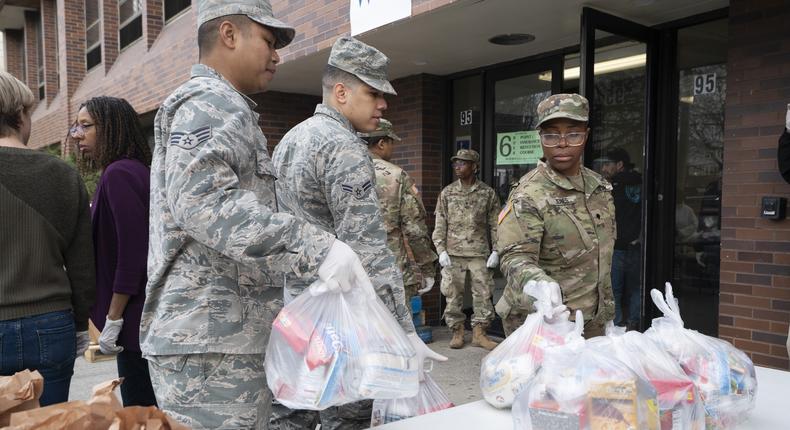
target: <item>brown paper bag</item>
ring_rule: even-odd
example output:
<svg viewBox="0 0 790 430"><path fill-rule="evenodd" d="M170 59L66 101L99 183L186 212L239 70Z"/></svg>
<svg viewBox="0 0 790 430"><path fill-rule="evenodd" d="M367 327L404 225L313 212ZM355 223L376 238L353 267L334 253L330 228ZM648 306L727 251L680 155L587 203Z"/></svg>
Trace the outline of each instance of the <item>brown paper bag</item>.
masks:
<svg viewBox="0 0 790 430"><path fill-rule="evenodd" d="M0 377L0 427L9 425L11 413L37 408L39 407L39 399L43 391L43 376L37 371L31 371L26 369L11 376L6 376Z"/></svg>
<svg viewBox="0 0 790 430"><path fill-rule="evenodd" d="M154 406L145 407L137 406L127 407L117 412L115 419L108 430L188 430L188 427L176 421Z"/></svg>

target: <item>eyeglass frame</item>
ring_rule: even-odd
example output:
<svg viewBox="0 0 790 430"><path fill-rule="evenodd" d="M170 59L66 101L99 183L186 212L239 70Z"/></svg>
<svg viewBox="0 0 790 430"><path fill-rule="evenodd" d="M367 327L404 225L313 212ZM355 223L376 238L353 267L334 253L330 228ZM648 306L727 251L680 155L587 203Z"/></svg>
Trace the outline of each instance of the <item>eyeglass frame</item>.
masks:
<svg viewBox="0 0 790 430"><path fill-rule="evenodd" d="M560 142L564 140L566 142L567 146L576 147L582 146L584 143L584 137L586 137L589 131L573 131L568 133L543 133L539 134L542 145L551 148L558 147ZM559 136L559 140L558 140L556 145L547 145L544 141L544 136L548 135L553 136ZM577 135L575 134L582 135L581 141L577 144L571 144L568 138L571 135Z"/></svg>
<svg viewBox="0 0 790 430"><path fill-rule="evenodd" d="M77 123L69 128L69 135L72 137L78 137L74 135L78 132L79 132L84 136L87 129L88 129L95 126L95 124L81 124Z"/></svg>

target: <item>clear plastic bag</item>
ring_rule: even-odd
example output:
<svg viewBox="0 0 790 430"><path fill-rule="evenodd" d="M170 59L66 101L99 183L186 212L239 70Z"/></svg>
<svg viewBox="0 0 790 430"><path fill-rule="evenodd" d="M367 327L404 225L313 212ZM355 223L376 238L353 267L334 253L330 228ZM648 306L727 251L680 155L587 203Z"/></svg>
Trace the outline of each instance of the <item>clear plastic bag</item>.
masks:
<svg viewBox="0 0 790 430"><path fill-rule="evenodd" d="M651 297L664 316L653 320L651 328L645 333L677 361L685 373L691 378L698 390L704 404L706 427L710 429L729 429L744 421L750 411L754 406L757 388L757 381L753 364L747 355L727 342L685 328L678 306L673 294L671 285L667 282L665 298L658 290L651 290Z"/></svg>
<svg viewBox="0 0 790 430"><path fill-rule="evenodd" d="M642 378L651 383L657 392L661 430L703 430L705 426L705 414L702 401L692 380L684 372L673 357L647 336L637 331L626 332L610 323L604 335L587 340L588 347L604 354L609 354L621 361Z"/></svg>
<svg viewBox="0 0 790 430"><path fill-rule="evenodd" d="M442 390L426 372L424 380L420 382L418 392L416 396L408 398L383 400L374 400L372 408L371 427L389 423L450 408L454 405Z"/></svg>
<svg viewBox="0 0 790 430"><path fill-rule="evenodd" d="M512 415L515 430L544 430L563 429L586 430L659 430L659 421L657 395L650 383L633 372L623 363L612 356L586 347L584 340L575 340L567 344L546 349L544 364L538 373L517 396L513 404Z"/></svg>
<svg viewBox="0 0 790 430"><path fill-rule="evenodd" d="M488 403L497 408L506 408L511 406L516 395L530 379L534 377L543 362L544 350L552 346L565 344L569 339L580 338L583 324L576 325L569 320L567 311L554 315L550 300L545 291L532 287L526 292L536 299L535 306L537 311L529 315L522 326L515 331L486 356L481 364L480 379L480 386L483 396ZM576 317L576 321L583 321L579 313Z"/></svg>
<svg viewBox="0 0 790 430"><path fill-rule="evenodd" d="M276 399L285 406L294 409L319 410L364 399L389 399L415 396L418 389L418 365L414 349L400 326L371 288L353 288L347 292L329 292L315 296L307 291L284 307L275 319L266 352L265 367L268 385Z"/></svg>

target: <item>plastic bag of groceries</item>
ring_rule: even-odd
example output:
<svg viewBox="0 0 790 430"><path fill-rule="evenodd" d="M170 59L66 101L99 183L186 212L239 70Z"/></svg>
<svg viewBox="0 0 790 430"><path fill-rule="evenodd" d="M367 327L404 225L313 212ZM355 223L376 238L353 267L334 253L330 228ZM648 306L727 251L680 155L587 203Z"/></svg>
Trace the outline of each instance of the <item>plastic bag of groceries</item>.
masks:
<svg viewBox="0 0 790 430"><path fill-rule="evenodd" d="M667 282L665 298L658 290L653 289L650 294L654 302L664 315L653 320L651 328L645 333L677 361L696 386L704 404L706 427L721 429L732 428L744 420L754 406L757 387L757 382L753 364L747 355L727 342L685 328L671 285Z"/></svg>
<svg viewBox="0 0 790 430"><path fill-rule="evenodd" d="M389 423L450 408L454 405L442 390L429 375L428 373L424 373L424 380L420 382L418 392L416 396L408 398L381 400L383 399L375 399L372 407L371 426L372 427Z"/></svg>
<svg viewBox="0 0 790 430"><path fill-rule="evenodd" d="M288 408L316 410L366 399L388 399L416 396L418 389L418 364L415 352L404 332L370 285L357 286L346 292L327 292L317 296L312 293L323 287L318 280L305 292L285 306L275 319L266 352L265 367L268 385L276 399Z"/></svg>
<svg viewBox="0 0 790 430"><path fill-rule="evenodd" d="M532 430L572 429L577 430L624 429L659 430L659 420L656 390L646 381L613 356L587 347L583 339L577 339L565 345L551 347L546 350L543 365L537 374L517 396L513 404L512 415L515 430Z"/></svg>
<svg viewBox="0 0 790 430"><path fill-rule="evenodd" d="M703 430L705 426L705 414L702 401L692 380L685 373L672 356L647 336L637 331L625 332L624 328L616 327L610 322L606 329L606 335L587 340L588 347L604 354L609 354L621 361L642 378L650 382L657 391L661 430Z"/></svg>
<svg viewBox="0 0 790 430"><path fill-rule="evenodd" d="M582 324L578 328L569 318L569 312L562 310L553 309L546 289L540 288L540 284L528 283L525 292L536 299L535 304L536 311L528 316L523 324L486 356L481 364L480 379L480 386L483 396L488 403L497 408L506 408L511 406L516 395L520 390L537 372L543 361L544 350L549 347L566 343L569 339L581 338Z"/></svg>

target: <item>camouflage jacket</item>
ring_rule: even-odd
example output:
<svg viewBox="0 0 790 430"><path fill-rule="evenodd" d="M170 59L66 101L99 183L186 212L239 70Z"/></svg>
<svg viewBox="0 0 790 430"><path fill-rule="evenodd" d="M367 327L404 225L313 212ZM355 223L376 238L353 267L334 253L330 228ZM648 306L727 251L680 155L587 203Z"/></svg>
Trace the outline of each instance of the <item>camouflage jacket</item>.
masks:
<svg viewBox="0 0 790 430"><path fill-rule="evenodd" d="M407 332L414 332L410 309L406 306L402 275L395 263L395 258L387 246L387 239L375 189L375 176L373 164L365 143L357 136L351 123L338 111L326 104L318 104L314 115L291 129L278 144L273 154L273 161L278 178L277 197L281 209L308 221L345 242L358 254L379 296ZM300 293L316 278L298 279L289 275L286 285L285 303Z"/></svg>
<svg viewBox="0 0 790 430"><path fill-rule="evenodd" d="M508 281L503 297L510 306L528 313L533 311L531 300L523 299L522 288L528 280L557 281L561 288L564 302L572 312L582 309L585 320L595 319L604 322L612 319L614 310L610 273L614 242L616 234L615 213L610 184L592 170L582 167L584 191L578 189L566 178L541 161L537 167L522 177L511 193L508 202L499 215L499 232L497 246L500 256L500 267Z"/></svg>
<svg viewBox="0 0 790 430"><path fill-rule="evenodd" d="M277 213L273 169L252 101L238 92L218 73L206 65L199 64L192 67L191 79L179 87L164 101L155 118L155 145L151 170L150 230L147 289L140 330L142 353L147 356L213 352L250 354L264 353L281 289L272 289L284 272L309 277L316 272L334 240L332 236L288 214Z"/></svg>
<svg viewBox="0 0 790 430"><path fill-rule="evenodd" d="M435 217L435 227L432 237L436 249L439 254L445 251L451 256L472 257L487 257L491 251L489 244L495 244L497 239L497 214L500 208L500 203L493 189L478 179L471 187L464 187L459 179L442 189L436 206Z"/></svg>
<svg viewBox="0 0 790 430"><path fill-rule="evenodd" d="M405 244L407 243L423 276L435 277L435 262L438 258L432 248L431 241L426 224L426 212L421 200L416 186L408 174L401 168L394 164L373 155L376 179L376 190L379 200L388 240L388 246L393 253L402 272L404 285L414 285L418 283L411 267Z"/></svg>

